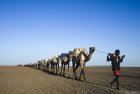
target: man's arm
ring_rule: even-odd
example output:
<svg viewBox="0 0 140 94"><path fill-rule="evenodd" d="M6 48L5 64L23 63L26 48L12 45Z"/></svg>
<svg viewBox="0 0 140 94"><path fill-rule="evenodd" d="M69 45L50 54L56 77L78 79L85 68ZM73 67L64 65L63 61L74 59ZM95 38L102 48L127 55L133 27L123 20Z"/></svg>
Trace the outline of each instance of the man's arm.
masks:
<svg viewBox="0 0 140 94"><path fill-rule="evenodd" d="M123 55L120 60L121 64L122 63L125 56L126 55Z"/></svg>

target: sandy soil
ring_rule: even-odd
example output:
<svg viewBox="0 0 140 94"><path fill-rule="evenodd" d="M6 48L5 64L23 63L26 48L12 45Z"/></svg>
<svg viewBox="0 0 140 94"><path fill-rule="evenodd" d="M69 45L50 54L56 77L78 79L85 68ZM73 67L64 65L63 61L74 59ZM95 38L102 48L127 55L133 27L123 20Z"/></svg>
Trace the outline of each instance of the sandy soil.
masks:
<svg viewBox="0 0 140 94"><path fill-rule="evenodd" d="M109 83L114 77L111 71L110 67L86 67L85 71L86 73L87 82L85 82L74 80L71 79L72 75L72 72L70 72L70 78L64 77L58 75L50 74L46 72L39 70L31 68L19 66L9 66L3 67L1 65L0 70L0 94L140 94L140 67L138 68L122 68L121 71L122 76L120 78L120 90L116 90L115 84L113 88L110 87ZM80 68L79 68L77 73L79 74Z"/></svg>

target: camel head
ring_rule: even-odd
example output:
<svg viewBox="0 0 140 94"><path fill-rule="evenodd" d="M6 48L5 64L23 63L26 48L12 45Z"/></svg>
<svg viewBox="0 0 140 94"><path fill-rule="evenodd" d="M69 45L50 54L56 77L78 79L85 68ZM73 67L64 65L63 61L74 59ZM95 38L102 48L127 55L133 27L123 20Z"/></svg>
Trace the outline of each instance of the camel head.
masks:
<svg viewBox="0 0 140 94"><path fill-rule="evenodd" d="M89 53L93 53L94 52L96 48L94 47L89 47L90 51L89 49Z"/></svg>
<svg viewBox="0 0 140 94"><path fill-rule="evenodd" d="M87 57L86 62L90 60L95 50L95 47L90 47L89 50L89 55Z"/></svg>

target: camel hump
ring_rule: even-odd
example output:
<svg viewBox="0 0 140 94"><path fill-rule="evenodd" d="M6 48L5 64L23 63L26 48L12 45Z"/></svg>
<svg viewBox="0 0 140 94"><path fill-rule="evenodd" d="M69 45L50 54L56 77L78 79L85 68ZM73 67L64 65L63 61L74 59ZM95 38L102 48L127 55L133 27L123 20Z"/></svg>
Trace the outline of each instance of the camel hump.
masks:
<svg viewBox="0 0 140 94"><path fill-rule="evenodd" d="M44 64L44 60L40 60L42 61L38 61L38 64Z"/></svg>
<svg viewBox="0 0 140 94"><path fill-rule="evenodd" d="M45 63L49 64L50 63L50 59L49 59L45 61L47 62Z"/></svg>
<svg viewBox="0 0 140 94"><path fill-rule="evenodd" d="M73 52L74 55L77 56L82 52L84 52L87 56L88 54L85 48L75 48Z"/></svg>
<svg viewBox="0 0 140 94"><path fill-rule="evenodd" d="M45 58L44 63L47 63L48 61L48 59L46 59Z"/></svg>
<svg viewBox="0 0 140 94"><path fill-rule="evenodd" d="M73 51L69 51L68 55L69 54L71 57L73 55Z"/></svg>
<svg viewBox="0 0 140 94"><path fill-rule="evenodd" d="M53 56L51 60L51 61L56 62L57 62L57 57L55 56Z"/></svg>

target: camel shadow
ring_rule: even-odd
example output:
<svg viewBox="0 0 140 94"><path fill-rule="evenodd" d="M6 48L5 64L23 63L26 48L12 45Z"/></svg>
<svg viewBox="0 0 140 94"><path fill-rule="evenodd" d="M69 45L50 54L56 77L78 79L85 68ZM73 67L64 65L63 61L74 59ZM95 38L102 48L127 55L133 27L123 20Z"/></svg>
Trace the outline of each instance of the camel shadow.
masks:
<svg viewBox="0 0 140 94"><path fill-rule="evenodd" d="M74 82L74 80L77 81L85 83L87 83L99 86L110 88L110 85L109 84L105 85L91 81L87 80L86 81L82 80L74 79L71 77L64 77L64 78L73 80Z"/></svg>
<svg viewBox="0 0 140 94"><path fill-rule="evenodd" d="M91 81L86 81L84 82L88 83L100 86L105 87L111 87L109 85L105 85L101 84Z"/></svg>
<svg viewBox="0 0 140 94"><path fill-rule="evenodd" d="M69 79L75 81L81 82L84 83L92 84L97 86L104 87L112 89L113 89L115 88L110 88L112 87L108 84L102 84L91 81L87 80L86 81L77 79L73 79L75 78L69 76L65 76L58 74L48 71L41 71L44 72L50 75L55 76L64 77L62 78Z"/></svg>
<svg viewBox="0 0 140 94"><path fill-rule="evenodd" d="M60 75L53 72L44 70L41 70L41 71L50 75L57 76L58 76Z"/></svg>
<svg viewBox="0 0 140 94"><path fill-rule="evenodd" d="M62 77L66 79L71 79L71 80L80 82L87 83L99 86L104 87L110 88L110 85L108 84L106 85L98 83L92 81L86 80L87 81L77 79L73 79L75 78L69 76L65 76L58 74L48 71L42 71L50 75ZM112 89L113 89L113 88L112 87Z"/></svg>
<svg viewBox="0 0 140 94"><path fill-rule="evenodd" d="M50 72L45 72L48 73L50 75L62 77L66 79L71 79L71 80L80 82L87 83L100 86L105 87L111 88L110 87L109 85L105 85L97 83L92 81L86 80L87 81L75 79L73 77L60 75L61 74L57 74Z"/></svg>

